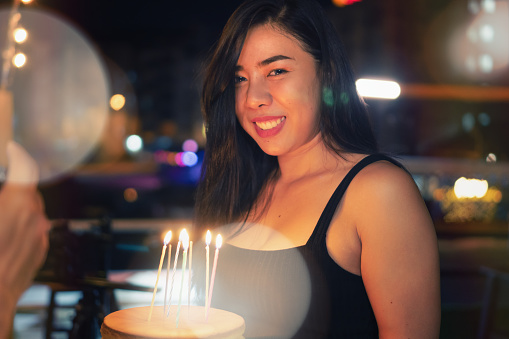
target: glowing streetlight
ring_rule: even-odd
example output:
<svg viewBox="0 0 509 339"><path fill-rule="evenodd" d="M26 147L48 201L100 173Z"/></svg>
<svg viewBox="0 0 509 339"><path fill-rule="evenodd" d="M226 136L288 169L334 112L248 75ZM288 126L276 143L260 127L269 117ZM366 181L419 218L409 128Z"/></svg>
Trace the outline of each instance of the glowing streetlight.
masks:
<svg viewBox="0 0 509 339"><path fill-rule="evenodd" d="M396 99L401 94L401 89L398 83L394 81L385 80L365 79L358 79L356 82L357 91L362 97L366 97L384 99Z"/></svg>
<svg viewBox="0 0 509 339"><path fill-rule="evenodd" d="M457 179L454 185L454 193L458 199L463 198L481 198L485 196L488 190L488 183L486 180L472 179L468 179L464 177L460 177L462 178Z"/></svg>

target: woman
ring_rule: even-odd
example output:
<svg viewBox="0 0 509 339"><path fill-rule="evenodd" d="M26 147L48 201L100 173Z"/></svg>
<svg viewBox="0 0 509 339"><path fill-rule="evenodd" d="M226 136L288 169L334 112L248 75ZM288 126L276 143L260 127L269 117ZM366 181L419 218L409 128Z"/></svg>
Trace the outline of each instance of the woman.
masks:
<svg viewBox="0 0 509 339"><path fill-rule="evenodd" d="M224 226L221 232L228 232L227 244L222 251L212 306L231 310L244 316L246 323L246 337L287 337L318 338L333 337L438 338L440 319L439 272L436 236L428 212L410 175L394 160L379 154L364 103L357 95L353 75L345 53L333 27L320 7L315 2L300 0L254 1L243 3L231 16L214 51L205 76L202 101L207 130L203 178L197 194L197 225L204 228ZM307 299L301 304L291 305L301 299Z"/></svg>

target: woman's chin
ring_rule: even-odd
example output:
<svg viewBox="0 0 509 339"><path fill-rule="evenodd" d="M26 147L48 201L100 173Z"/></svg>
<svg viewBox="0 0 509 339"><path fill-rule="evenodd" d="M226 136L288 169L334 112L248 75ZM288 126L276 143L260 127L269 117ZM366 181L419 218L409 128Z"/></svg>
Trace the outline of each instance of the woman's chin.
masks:
<svg viewBox="0 0 509 339"><path fill-rule="evenodd" d="M268 155L272 156L276 156L276 157L282 154L283 152L280 147L275 147L272 145L269 146L265 145L260 145L260 143L258 143L258 144L262 151Z"/></svg>

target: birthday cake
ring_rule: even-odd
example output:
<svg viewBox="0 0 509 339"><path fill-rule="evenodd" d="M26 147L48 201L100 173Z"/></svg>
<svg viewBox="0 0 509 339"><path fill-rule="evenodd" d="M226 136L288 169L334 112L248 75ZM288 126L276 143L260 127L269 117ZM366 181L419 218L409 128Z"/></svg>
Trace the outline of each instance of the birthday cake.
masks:
<svg viewBox="0 0 509 339"><path fill-rule="evenodd" d="M169 316L164 315L162 306L153 307L153 311L150 322L148 318L150 307L138 307L126 309L114 312L105 317L101 329L102 339L170 338L214 338L237 339L243 338L243 334L245 329L245 323L242 317L233 313L222 310L210 308L207 320L204 307L183 305L180 310L177 324L177 306L171 306Z"/></svg>

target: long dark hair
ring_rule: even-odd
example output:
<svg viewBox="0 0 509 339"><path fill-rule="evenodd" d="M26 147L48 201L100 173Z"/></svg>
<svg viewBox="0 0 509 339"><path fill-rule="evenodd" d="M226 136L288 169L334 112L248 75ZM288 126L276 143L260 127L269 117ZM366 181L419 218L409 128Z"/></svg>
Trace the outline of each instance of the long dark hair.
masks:
<svg viewBox="0 0 509 339"><path fill-rule="evenodd" d="M365 105L357 93L352 69L336 31L319 4L312 0L247 0L230 17L212 54L205 75L202 96L202 108L205 120L207 141L202 172L202 179L198 187L196 199L196 222L199 227L213 227L238 221L245 217L252 208L259 194L269 180L277 176L279 168L277 158L264 153L240 125L235 115L235 96L234 79L235 69L246 35L250 28L258 25L269 24L296 38L305 50L313 56L318 66L318 74L322 87L322 103L320 113L320 131L326 146L341 156L343 152L366 154L376 153L377 146Z"/></svg>

